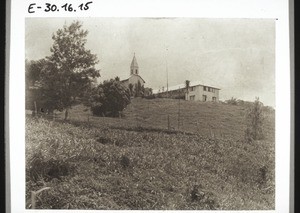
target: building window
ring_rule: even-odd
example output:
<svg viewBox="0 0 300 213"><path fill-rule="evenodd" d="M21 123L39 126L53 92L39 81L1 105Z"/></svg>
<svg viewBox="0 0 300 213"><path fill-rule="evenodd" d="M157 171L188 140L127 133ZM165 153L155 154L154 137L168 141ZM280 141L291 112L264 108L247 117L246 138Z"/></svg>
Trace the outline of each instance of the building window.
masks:
<svg viewBox="0 0 300 213"><path fill-rule="evenodd" d="M207 97L208 96L204 95L203 94L202 99L204 102L207 101Z"/></svg>
<svg viewBox="0 0 300 213"><path fill-rule="evenodd" d="M216 102L216 97L212 97L212 101L215 102Z"/></svg>
<svg viewBox="0 0 300 213"><path fill-rule="evenodd" d="M204 85L203 90L206 91L207 89L206 85L205 87Z"/></svg>
<svg viewBox="0 0 300 213"><path fill-rule="evenodd" d="M191 87L190 90L191 91L195 91L195 87Z"/></svg>
<svg viewBox="0 0 300 213"><path fill-rule="evenodd" d="M193 95L189 97L191 101L194 101L195 99L195 95Z"/></svg>

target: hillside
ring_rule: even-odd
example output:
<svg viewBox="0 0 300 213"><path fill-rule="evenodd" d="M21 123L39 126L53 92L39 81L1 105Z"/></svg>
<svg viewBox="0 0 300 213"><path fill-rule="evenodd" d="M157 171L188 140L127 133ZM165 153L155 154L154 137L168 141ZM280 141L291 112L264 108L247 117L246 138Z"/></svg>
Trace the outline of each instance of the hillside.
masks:
<svg viewBox="0 0 300 213"><path fill-rule="evenodd" d="M62 115L58 113L56 121L41 119L26 118L26 176L27 208L30 208L30 191L47 186L52 188L42 194L37 204L37 208L80 209L223 209L274 209L275 202L274 171L275 165L274 140L275 136L274 123L274 113L267 112L264 126L265 140L255 141L251 144L244 142L243 138L245 126L245 117L246 107L214 103L193 102L165 99L134 99L124 112L124 118L102 118L90 116L80 104L72 109L68 123L62 121Z"/></svg>

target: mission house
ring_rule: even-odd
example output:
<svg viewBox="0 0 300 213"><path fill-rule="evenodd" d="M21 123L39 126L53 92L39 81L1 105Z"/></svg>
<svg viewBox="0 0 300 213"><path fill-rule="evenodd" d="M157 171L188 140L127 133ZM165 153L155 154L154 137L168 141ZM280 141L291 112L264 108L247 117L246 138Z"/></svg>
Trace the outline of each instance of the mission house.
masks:
<svg viewBox="0 0 300 213"><path fill-rule="evenodd" d="M202 83L196 81L194 82L190 82L188 91L187 93L186 85L182 84L174 86L169 87L166 91L164 87L160 90L156 91L153 92L155 93L157 97L172 98L179 98L191 101L201 101L205 102L208 101L215 102L219 102L219 93L220 89L218 88L202 84Z"/></svg>
<svg viewBox="0 0 300 213"><path fill-rule="evenodd" d="M168 87L166 91L164 88L158 90L154 90L153 93L156 97L169 98L178 98L187 100L192 101L200 101L207 102L205 101L219 102L219 93L220 89L216 87L209 86L199 82L190 82L188 92L184 83L179 85ZM145 81L143 79L139 74L139 67L134 53L134 55L130 67L130 76L120 81L124 84L123 85L130 89L131 86L133 91L139 86L144 88ZM145 95L150 95L148 88L145 91Z"/></svg>

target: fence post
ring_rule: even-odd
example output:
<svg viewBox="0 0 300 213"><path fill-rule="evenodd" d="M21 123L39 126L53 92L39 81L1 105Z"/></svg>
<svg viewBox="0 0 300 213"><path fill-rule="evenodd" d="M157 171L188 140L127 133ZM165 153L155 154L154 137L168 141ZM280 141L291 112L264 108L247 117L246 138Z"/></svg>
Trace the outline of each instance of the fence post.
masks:
<svg viewBox="0 0 300 213"><path fill-rule="evenodd" d="M35 191L31 191L31 208L34 209L36 208L36 192Z"/></svg>
<svg viewBox="0 0 300 213"><path fill-rule="evenodd" d="M178 108L179 106L178 111L178 129L179 131L180 123L180 97L179 100L179 104Z"/></svg>
<svg viewBox="0 0 300 213"><path fill-rule="evenodd" d="M45 187L37 191L31 191L31 209L35 209L36 207L36 195L42 192L42 191L50 189L50 187Z"/></svg>
<svg viewBox="0 0 300 213"><path fill-rule="evenodd" d="M35 115L36 117L38 112L37 111L37 105L35 100L34 103L35 111Z"/></svg>

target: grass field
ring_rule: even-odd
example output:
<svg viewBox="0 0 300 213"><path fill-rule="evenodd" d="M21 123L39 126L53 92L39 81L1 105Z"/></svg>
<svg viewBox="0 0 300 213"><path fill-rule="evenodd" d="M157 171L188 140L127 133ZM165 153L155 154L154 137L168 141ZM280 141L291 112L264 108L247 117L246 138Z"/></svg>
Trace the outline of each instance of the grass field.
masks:
<svg viewBox="0 0 300 213"><path fill-rule="evenodd" d="M155 99L149 100L136 98L126 109L123 118L115 118L93 117L80 105L74 107L70 113L70 118L67 123L62 120L64 114L57 114L56 121L39 118L26 117L26 192L27 208L30 208L30 192L38 190L44 187L51 187L51 189L42 193L37 201L37 208L47 209L51 208L60 209L161 209L165 210L182 209L218 209L222 210L267 209L275 209L275 117L274 112L266 111L264 129L265 139L248 143L244 142L245 119L246 107L214 103L191 102L168 99Z"/></svg>

